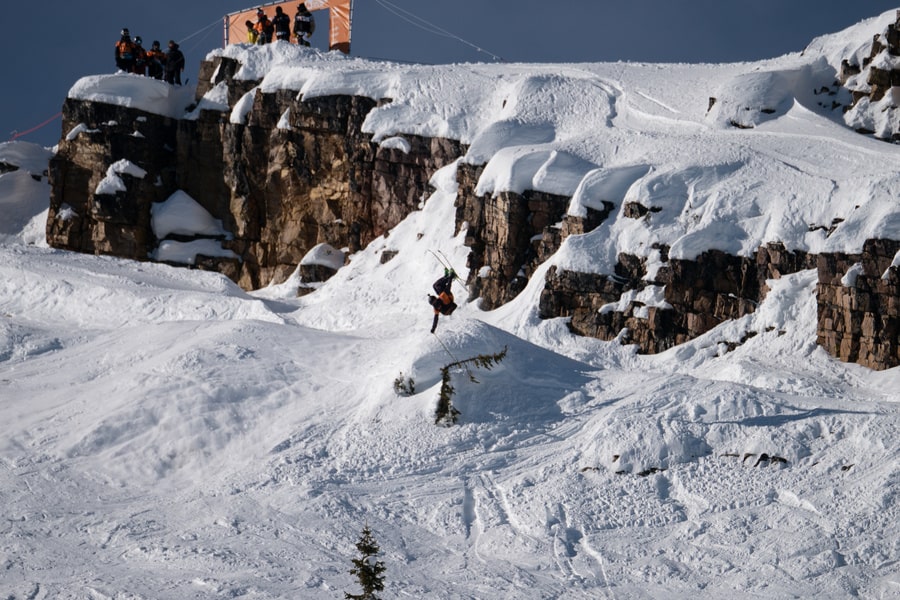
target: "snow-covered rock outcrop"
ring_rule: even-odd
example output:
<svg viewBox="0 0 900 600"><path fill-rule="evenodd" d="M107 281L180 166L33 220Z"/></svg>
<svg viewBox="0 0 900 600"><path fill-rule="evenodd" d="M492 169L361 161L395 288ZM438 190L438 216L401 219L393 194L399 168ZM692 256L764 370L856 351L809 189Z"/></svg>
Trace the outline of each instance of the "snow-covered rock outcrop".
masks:
<svg viewBox="0 0 900 600"><path fill-rule="evenodd" d="M51 175L55 190L47 228L52 246L145 259L164 256L151 225L152 206L183 190L224 226L220 249L185 262L224 272L247 289L287 280L310 251L323 243L350 257L423 207L439 169L449 169L456 185L456 229L471 250L467 263L470 292L489 310L525 294L538 317L569 317L574 332L638 344L642 352L657 352L701 335L723 321L751 313L769 290L768 280L799 270L844 263L842 256L865 266L860 282L874 282L872 303L833 302L842 294L823 295L823 301L859 314L821 312L819 339L836 356L878 368L900 364L897 339L896 260L889 252L899 238L900 152L858 124L883 113L892 96L874 87L864 103L858 77L846 77L846 66L866 55L869 78L890 65L893 47L896 14L888 13L814 42L803 52L756 63L712 65L598 64L560 65L403 65L325 54L287 44L259 47L239 44L212 52L204 63L196 95L180 117L173 118L172 93L151 86L165 85L128 75L88 78L74 86L64 109L64 136ZM147 171L143 178L121 174L124 189L98 194L106 169L123 158ZM822 269L822 287L844 276ZM155 115L146 98L161 98Z"/></svg>

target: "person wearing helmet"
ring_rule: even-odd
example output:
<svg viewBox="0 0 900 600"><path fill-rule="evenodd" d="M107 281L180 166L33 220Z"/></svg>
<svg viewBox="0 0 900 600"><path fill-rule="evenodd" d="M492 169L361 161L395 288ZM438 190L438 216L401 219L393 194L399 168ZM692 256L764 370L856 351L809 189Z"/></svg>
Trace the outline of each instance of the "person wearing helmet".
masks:
<svg viewBox="0 0 900 600"><path fill-rule="evenodd" d="M134 41L134 63L132 71L133 73L141 75L146 75L146 70L147 66L146 61L146 52L142 46L142 38L139 36L135 36Z"/></svg>
<svg viewBox="0 0 900 600"><path fill-rule="evenodd" d="M315 21L312 14L307 8L304 2L298 5L298 11L294 19L294 32L295 38L298 44L306 46L311 46L309 40L315 29Z"/></svg>
<svg viewBox="0 0 900 600"><path fill-rule="evenodd" d="M126 72L131 72L134 66L135 56L135 46L131 39L128 28L124 28L121 32L120 40L115 44L115 55L116 65L119 70Z"/></svg>
<svg viewBox="0 0 900 600"><path fill-rule="evenodd" d="M284 13L281 6L277 6L276 9L276 15L272 20L272 24L274 28L276 41L283 41L290 42L291 24L290 19L287 14Z"/></svg>
<svg viewBox="0 0 900 600"><path fill-rule="evenodd" d="M168 49L165 60L165 79L167 83L181 85L181 73L184 69L185 63L185 58L178 45L173 39L168 42Z"/></svg>
<svg viewBox="0 0 900 600"><path fill-rule="evenodd" d="M151 48L146 53L145 58L147 66L147 75L155 79L162 79L163 77L164 67L166 56L160 47L160 43L157 39L152 42Z"/></svg>
<svg viewBox="0 0 900 600"><path fill-rule="evenodd" d="M266 14L262 8L259 8L257 12L257 22L255 26L258 36L257 43L261 45L273 41L274 27Z"/></svg>
<svg viewBox="0 0 900 600"><path fill-rule="evenodd" d="M434 310L434 315L431 329L431 333L435 333L439 318L441 314L448 316L452 314L457 307L454 301L454 297L452 291L452 282L456 278L456 274L454 270L449 268L445 268L443 277L434 282L433 289L438 296L428 295L428 301Z"/></svg>

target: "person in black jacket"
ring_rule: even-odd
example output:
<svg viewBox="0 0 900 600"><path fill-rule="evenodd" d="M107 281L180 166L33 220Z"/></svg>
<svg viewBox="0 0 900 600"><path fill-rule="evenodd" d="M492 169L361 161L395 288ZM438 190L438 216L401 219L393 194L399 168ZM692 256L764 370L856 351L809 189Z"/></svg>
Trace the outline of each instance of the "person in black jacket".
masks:
<svg viewBox="0 0 900 600"><path fill-rule="evenodd" d="M272 21L275 32L275 39L290 42L290 31L291 25L289 17L283 11L281 5L276 8L276 14Z"/></svg>
<svg viewBox="0 0 900 600"><path fill-rule="evenodd" d="M453 313L457 306L454 302L454 297L451 289L454 278L456 278L456 273L451 269L445 269L444 276L434 282L433 287L438 296L428 295L429 304L434 308L434 316L431 333L435 333L439 318L441 314L448 316Z"/></svg>
<svg viewBox="0 0 900 600"><path fill-rule="evenodd" d="M315 29L315 21L312 14L307 8L304 2L298 5L298 11L294 19L294 32L296 40L299 45L310 46L310 42L306 38L310 38Z"/></svg>
<svg viewBox="0 0 900 600"><path fill-rule="evenodd" d="M184 69L185 63L185 58L178 45L175 41L171 40L168 43L168 49L164 66L165 70L165 79L167 83L181 85L181 73Z"/></svg>
<svg viewBox="0 0 900 600"><path fill-rule="evenodd" d="M164 66L166 55L161 51L159 40L154 40L151 45L151 49L146 52L147 75L155 79L163 79Z"/></svg>

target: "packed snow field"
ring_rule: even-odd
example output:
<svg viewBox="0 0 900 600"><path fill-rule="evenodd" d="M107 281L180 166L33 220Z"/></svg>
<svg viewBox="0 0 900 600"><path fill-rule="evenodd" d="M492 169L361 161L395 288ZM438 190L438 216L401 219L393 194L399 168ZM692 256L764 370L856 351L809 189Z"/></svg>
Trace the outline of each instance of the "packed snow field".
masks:
<svg viewBox="0 0 900 600"><path fill-rule="evenodd" d="M429 335L432 313L424 298L440 268L431 251L442 253L459 269L465 262L464 232L454 232L455 165L434 176L435 192L388 236L374 241L312 295L295 298L297 279L248 294L219 274L50 250L39 235L46 220L48 184L25 175L46 163L47 151L24 144L0 144L0 160L23 168L0 176L0 498L0 596L7 598L339 598L360 591L349 571L362 527L372 528L387 569L385 598L900 598L900 370L877 372L835 361L816 346L815 271L771 281L771 291L756 312L657 356L637 355L632 347L571 336L563 320L539 321L535 312L544 271L508 306L482 312L457 283L458 310ZM498 157L483 179L484 193L534 182L574 194L572 213L612 189L663 205L685 187L697 207L696 218L661 225L685 256L720 238L739 251L775 230L796 246L818 250L859 243L869 229L891 225L898 151L792 102L742 146L721 139L736 135L684 114L661 89L631 94L647 111L605 112L600 120L626 118L632 130L655 131L668 161L674 135L684 144L677 170L645 180L651 166L598 173L568 156L533 148L579 126L563 118L542 130L540 115L491 122L476 110L469 116L474 152ZM832 239L810 237L806 217L830 217L798 183L821 179L825 172L872 196ZM571 238L551 263L602 266L612 252L650 237L614 218L594 234ZM434 416L443 365L508 349L495 368L453 371L458 425L436 426ZM790 190L802 215L792 234L790 211L758 206L757 220L741 219L737 189L754 195L750 174L762 165L765 190ZM674 75L705 80L719 70L730 83L737 66L673 66ZM814 151L816 138L847 150L842 157L796 161L798 146ZM840 211L859 198L839 188L828 211ZM714 166L712 140L733 151L724 167ZM370 126L389 140L388 113ZM413 380L414 394L397 394L396 379ZM554 85L594 85L590 81L561 77ZM698 177L685 179L687 156L696 162ZM850 42L840 37L819 42L830 49ZM633 88L623 69L622 80L606 90ZM380 264L385 249L398 251L394 260ZM743 237L722 226L737 221Z"/></svg>

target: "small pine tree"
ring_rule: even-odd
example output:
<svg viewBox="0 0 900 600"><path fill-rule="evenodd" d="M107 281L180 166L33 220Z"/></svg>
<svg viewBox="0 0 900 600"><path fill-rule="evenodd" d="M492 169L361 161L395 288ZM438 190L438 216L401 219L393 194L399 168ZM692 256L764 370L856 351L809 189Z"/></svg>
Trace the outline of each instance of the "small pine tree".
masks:
<svg viewBox="0 0 900 600"><path fill-rule="evenodd" d="M376 593L384 590L384 578L383 573L386 569L383 562L376 559L380 549L367 524L363 530L359 539L355 545L361 556L351 561L354 566L349 572L356 576L363 591L361 594L355 594L345 593L345 600L380 600Z"/></svg>
<svg viewBox="0 0 900 600"><path fill-rule="evenodd" d="M411 377L404 377L402 371L399 376L394 381L393 386L395 393L399 396L412 396L415 392L415 380Z"/></svg>
<svg viewBox="0 0 900 600"><path fill-rule="evenodd" d="M501 352L491 355L479 355L463 360L458 360L441 368L441 385L438 402L435 412L435 424L451 425L456 423L461 413L452 404L452 397L456 389L451 385L451 368L463 366L466 370L472 383L479 383L468 367L468 363L473 363L477 366L490 370L505 358L508 348L504 347Z"/></svg>

